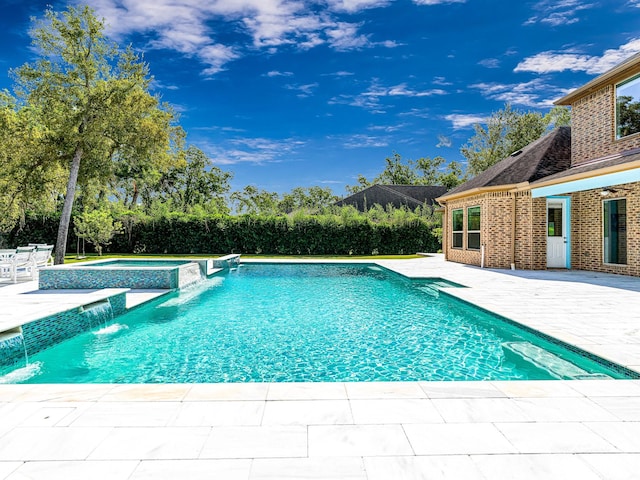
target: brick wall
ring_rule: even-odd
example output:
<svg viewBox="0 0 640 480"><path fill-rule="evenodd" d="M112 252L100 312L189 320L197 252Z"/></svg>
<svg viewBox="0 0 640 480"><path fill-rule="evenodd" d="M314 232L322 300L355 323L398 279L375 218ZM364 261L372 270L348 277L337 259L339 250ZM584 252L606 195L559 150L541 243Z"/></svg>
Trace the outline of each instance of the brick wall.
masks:
<svg viewBox="0 0 640 480"><path fill-rule="evenodd" d="M577 165L596 158L640 147L640 134L636 134L617 140L615 136L615 89L613 83L572 103L572 135L571 139L572 157L572 164Z"/></svg>
<svg viewBox="0 0 640 480"><path fill-rule="evenodd" d="M445 215L443 219L443 224L446 222L444 230L443 249L446 259L454 262L481 266L481 252L477 250L466 250L467 207L477 206L481 206L481 244L485 242L484 227L487 221L486 214L486 198L482 195L478 195L451 202L448 202L445 208ZM463 237L463 248L452 248L452 235L453 231L452 218L452 211L462 208L464 216L463 223L464 230Z"/></svg>
<svg viewBox="0 0 640 480"><path fill-rule="evenodd" d="M546 268L546 205L544 199L532 199L529 192L494 192L449 202L446 207L446 236L443 242L443 248L447 260L466 264L481 265L481 252L466 249L466 244L460 249L451 247L452 218L451 214L452 210L462 208L465 213L465 229L464 233L466 238L466 208L481 205L481 243L485 245L485 266L489 268L510 268L512 260L512 233L514 217L514 200L515 202L515 267L520 269Z"/></svg>
<svg viewBox="0 0 640 480"><path fill-rule="evenodd" d="M640 184L632 183L612 187L618 191L606 199L625 198L627 211L627 240L626 244L627 254L627 265L603 264L603 199L598 190L591 190L572 194L572 268L576 269L636 276L640 276Z"/></svg>

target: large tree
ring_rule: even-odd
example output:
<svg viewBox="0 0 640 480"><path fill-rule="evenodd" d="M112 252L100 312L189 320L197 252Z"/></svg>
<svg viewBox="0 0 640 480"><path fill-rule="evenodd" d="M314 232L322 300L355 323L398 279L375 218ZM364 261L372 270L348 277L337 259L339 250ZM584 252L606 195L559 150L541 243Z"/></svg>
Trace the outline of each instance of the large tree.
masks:
<svg viewBox="0 0 640 480"><path fill-rule="evenodd" d="M275 192L270 192L251 185L246 185L243 190L234 192L229 196L233 204L237 213L242 213L258 215L270 215L279 213L278 205L279 201L279 195Z"/></svg>
<svg viewBox="0 0 640 480"><path fill-rule="evenodd" d="M279 210L283 213L290 213L294 211L303 210L310 212L315 212L325 207L329 207L338 200L329 187L312 186L307 188L299 187L294 188L291 192L283 194L282 198L278 203Z"/></svg>
<svg viewBox="0 0 640 480"><path fill-rule="evenodd" d="M16 93L23 108L30 108L39 113L38 119L47 135L44 141L50 146L44 151L55 152L48 160L52 165L59 164L69 171L56 244L55 262L59 264L64 262L68 232L78 182L99 179L106 183L113 175L115 161L125 161L128 153L135 152L138 158L152 158L156 155L162 155L170 146L172 113L163 110L158 100L148 92L150 80L147 67L131 49L122 50L104 36L104 24L88 6L81 9L70 7L61 14L48 9L43 20L37 22L31 34L38 57L33 63L28 63L13 71L17 81Z"/></svg>
<svg viewBox="0 0 640 480"><path fill-rule="evenodd" d="M461 152L468 161L468 174L475 176L509 155L541 137L550 128L570 124L570 115L568 109L561 107L554 107L547 115L534 111L523 111L512 108L510 104L505 104L504 108L493 113L487 121L486 125L474 124L474 134L465 145L461 148Z"/></svg>
<svg viewBox="0 0 640 480"><path fill-rule="evenodd" d="M44 140L47 136L47 131L38 122L38 112L29 108L17 109L14 98L7 92L0 92L0 166L0 210L3 214L0 219L0 228L7 230L24 219L27 212L36 212L42 215L49 215L56 211L59 195L64 189L64 171L61 167L49 164L48 160L53 153Z"/></svg>
<svg viewBox="0 0 640 480"><path fill-rule="evenodd" d="M362 175L358 175L358 185L345 187L350 194L356 193L374 184L407 185L441 185L452 188L462 182L463 178L461 166L455 161L447 163L443 157L437 156L433 158L423 157L415 161L409 160L405 162L399 153L394 152L392 156L385 158L385 169L371 181Z"/></svg>
<svg viewBox="0 0 640 480"><path fill-rule="evenodd" d="M182 154L184 161L160 173L160 177L152 188L144 194L145 201L152 200L154 195L161 201L170 203L172 208L185 213L189 212L196 206L209 213L229 213L225 198L230 189L229 183L233 175L214 165L204 152L195 146L189 146Z"/></svg>

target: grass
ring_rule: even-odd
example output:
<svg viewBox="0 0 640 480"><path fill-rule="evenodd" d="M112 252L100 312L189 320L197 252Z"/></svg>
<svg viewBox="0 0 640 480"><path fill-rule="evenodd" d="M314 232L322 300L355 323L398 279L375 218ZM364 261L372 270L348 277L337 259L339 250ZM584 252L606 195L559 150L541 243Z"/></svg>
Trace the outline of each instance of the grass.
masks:
<svg viewBox="0 0 640 480"><path fill-rule="evenodd" d="M225 254L218 254L114 254L99 255L95 254L87 254L85 258L80 259L74 254L65 255L65 264L69 264L97 260L106 260L122 258L145 259L149 258L166 259L174 259L191 258L193 259L214 258ZM424 258L424 255L411 254L409 255L392 255L346 256L330 255L247 255L243 254L242 258L263 259L334 259L347 260L351 259L364 260L410 259Z"/></svg>

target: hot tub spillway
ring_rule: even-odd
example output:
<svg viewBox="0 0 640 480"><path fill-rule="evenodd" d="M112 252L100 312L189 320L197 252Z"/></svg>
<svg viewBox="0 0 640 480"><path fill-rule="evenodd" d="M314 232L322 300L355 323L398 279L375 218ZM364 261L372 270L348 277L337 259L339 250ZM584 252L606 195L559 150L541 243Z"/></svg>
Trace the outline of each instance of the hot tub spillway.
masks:
<svg viewBox="0 0 640 480"><path fill-rule="evenodd" d="M112 321L114 317L112 305L108 299L99 301L79 307L79 312L86 320L88 329L92 329L96 327L105 327L108 322Z"/></svg>
<svg viewBox="0 0 640 480"><path fill-rule="evenodd" d="M0 333L0 365L5 365L13 363L19 364L21 358L24 358L25 366L29 365L27 351L21 327L17 327L1 332Z"/></svg>

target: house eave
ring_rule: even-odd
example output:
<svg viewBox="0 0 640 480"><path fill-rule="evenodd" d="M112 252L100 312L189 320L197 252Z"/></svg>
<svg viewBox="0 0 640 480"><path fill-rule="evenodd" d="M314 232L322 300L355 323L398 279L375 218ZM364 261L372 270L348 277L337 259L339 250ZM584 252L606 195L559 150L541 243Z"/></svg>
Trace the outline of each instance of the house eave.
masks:
<svg viewBox="0 0 640 480"><path fill-rule="evenodd" d="M523 183L513 184L482 187L478 187L457 193L446 195L436 198L436 201L441 204L446 203L451 201L482 194L488 193L516 191L520 189L525 185L529 185L528 181Z"/></svg>

